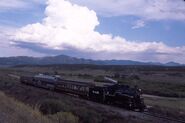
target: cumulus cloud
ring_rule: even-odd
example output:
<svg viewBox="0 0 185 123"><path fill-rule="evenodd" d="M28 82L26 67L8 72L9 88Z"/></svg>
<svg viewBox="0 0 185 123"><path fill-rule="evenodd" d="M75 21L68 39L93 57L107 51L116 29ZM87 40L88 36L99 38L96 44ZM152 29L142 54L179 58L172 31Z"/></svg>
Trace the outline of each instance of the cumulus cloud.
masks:
<svg viewBox="0 0 185 123"><path fill-rule="evenodd" d="M140 17L147 20L162 20L166 19L179 20L185 20L185 4L184 0L69 0L71 1L78 4L87 6L92 9L93 9L101 15L106 16L120 16L131 15Z"/></svg>
<svg viewBox="0 0 185 123"><path fill-rule="evenodd" d="M137 21L135 25L131 28L135 28L133 29L144 27L145 25L144 23L147 21L153 21L168 20L172 20L185 21L185 4L184 0L138 0L69 0L77 4L82 5L88 6L90 8L96 11L99 15L107 17L118 16L134 16L139 18L143 21Z"/></svg>
<svg viewBox="0 0 185 123"><path fill-rule="evenodd" d="M41 23L36 23L27 25L21 28L16 31L15 35L13 35L12 40L14 40L14 43L21 41L22 42L40 44L42 47L50 49L61 50L75 49L79 51L88 53L93 54L100 54L95 56L102 57L108 59L116 58L117 59L121 59L144 60L140 57L149 54L154 54L155 59L158 60L165 61L169 60L169 55L163 55L167 53L174 57L174 54L183 55L185 47L170 47L161 42L141 42L139 43L135 41L129 41L122 37L118 36L114 37L110 34L101 34L94 29L99 25L98 18L95 11L91 10L86 7L75 4L70 3L69 1L63 0L47 0L47 6L45 12L45 17ZM143 22L139 25L142 26Z"/></svg>
<svg viewBox="0 0 185 123"><path fill-rule="evenodd" d="M9 38L13 33L14 35L15 29L16 28L5 26L0 26L0 55L1 57L16 56L42 56L46 55L44 53L40 53L33 51L32 50L19 47L15 46L13 41L12 43L9 39Z"/></svg>

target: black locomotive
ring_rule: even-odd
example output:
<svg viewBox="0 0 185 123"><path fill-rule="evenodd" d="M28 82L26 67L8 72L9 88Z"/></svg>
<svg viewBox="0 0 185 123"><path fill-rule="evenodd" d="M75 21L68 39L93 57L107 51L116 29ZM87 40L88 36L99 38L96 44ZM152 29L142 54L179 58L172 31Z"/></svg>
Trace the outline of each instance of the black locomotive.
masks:
<svg viewBox="0 0 185 123"><path fill-rule="evenodd" d="M107 80L111 81L115 82L114 83L102 86L96 86L96 85L92 83L86 82L73 81L64 79L59 76L52 76L40 74L39 75L31 76L24 76L20 77L20 79L21 83L34 86L57 91L64 92L77 95L81 97L87 98L87 99L103 103L116 105L127 108L131 110L140 109L138 110L143 111L145 107L144 101L142 97L141 96L141 90L136 87L132 88L126 85L122 85L118 84L113 80L108 78Z"/></svg>

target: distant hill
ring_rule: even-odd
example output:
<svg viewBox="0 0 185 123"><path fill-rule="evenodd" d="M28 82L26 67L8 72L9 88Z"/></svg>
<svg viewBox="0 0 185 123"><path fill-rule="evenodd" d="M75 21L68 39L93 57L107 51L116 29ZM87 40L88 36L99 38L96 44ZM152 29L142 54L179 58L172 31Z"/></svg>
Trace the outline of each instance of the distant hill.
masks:
<svg viewBox="0 0 185 123"><path fill-rule="evenodd" d="M171 66L182 66L182 64L177 63L173 62L169 62L165 64L152 62L142 62L127 60L97 60L87 59L72 57L64 55L59 55L57 56L39 57L29 57L25 56L11 57L4 57L0 58L0 66L6 66L23 65L43 65L60 64L87 64L104 65L154 65Z"/></svg>
<svg viewBox="0 0 185 123"><path fill-rule="evenodd" d="M169 62L164 65L169 66L177 66L181 65L181 64L174 62Z"/></svg>

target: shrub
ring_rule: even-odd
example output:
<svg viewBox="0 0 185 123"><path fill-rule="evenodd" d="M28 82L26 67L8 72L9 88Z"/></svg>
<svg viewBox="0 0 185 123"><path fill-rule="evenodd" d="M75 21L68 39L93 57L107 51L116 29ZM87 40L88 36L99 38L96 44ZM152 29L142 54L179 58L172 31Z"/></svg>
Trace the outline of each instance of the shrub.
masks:
<svg viewBox="0 0 185 123"><path fill-rule="evenodd" d="M78 123L79 118L71 113L72 112L59 112L51 116L50 116L54 121L55 119L57 123Z"/></svg>
<svg viewBox="0 0 185 123"><path fill-rule="evenodd" d="M51 122L48 118L44 116L37 110L32 109L31 107L24 104L11 98L6 96L4 93L0 92L0 99L1 97L0 104L0 116L1 116L0 120L1 122L12 123L49 123Z"/></svg>
<svg viewBox="0 0 185 123"><path fill-rule="evenodd" d="M92 109L88 109L87 107L77 107L73 109L74 114L78 116L83 123L101 123L101 122L103 118L100 113L101 112L96 112L96 111Z"/></svg>
<svg viewBox="0 0 185 123"><path fill-rule="evenodd" d="M102 121L102 117L100 113L93 109L92 108L90 109L87 107L82 107L78 104L75 104L75 102L71 102L61 101L53 99L49 99L51 100L46 100L40 103L38 108L43 114L48 115L54 119L56 118L58 123L58 121L62 122L64 120L69 121L69 123L74 121L74 122L78 121L78 117L79 117L79 121L83 123L100 123ZM63 117L66 116L66 119ZM68 114L69 116L66 115ZM65 121L64 123L66 123ZM73 120L70 120L71 119Z"/></svg>
<svg viewBox="0 0 185 123"><path fill-rule="evenodd" d="M39 108L40 112L41 112L45 115L51 114L55 114L56 113L64 110L64 106L63 105L60 101L54 100L46 100L42 102L41 103L39 106Z"/></svg>

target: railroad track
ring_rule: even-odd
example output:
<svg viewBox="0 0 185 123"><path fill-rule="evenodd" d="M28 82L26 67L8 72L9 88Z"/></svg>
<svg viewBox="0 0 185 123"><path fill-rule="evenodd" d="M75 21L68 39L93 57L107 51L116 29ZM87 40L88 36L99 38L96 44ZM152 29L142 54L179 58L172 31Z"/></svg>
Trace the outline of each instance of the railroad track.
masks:
<svg viewBox="0 0 185 123"><path fill-rule="evenodd" d="M185 123L185 120L178 119L166 117L167 116L163 116L159 115L161 116L147 112L143 112L143 114L157 118L168 121L171 121L179 123Z"/></svg>

